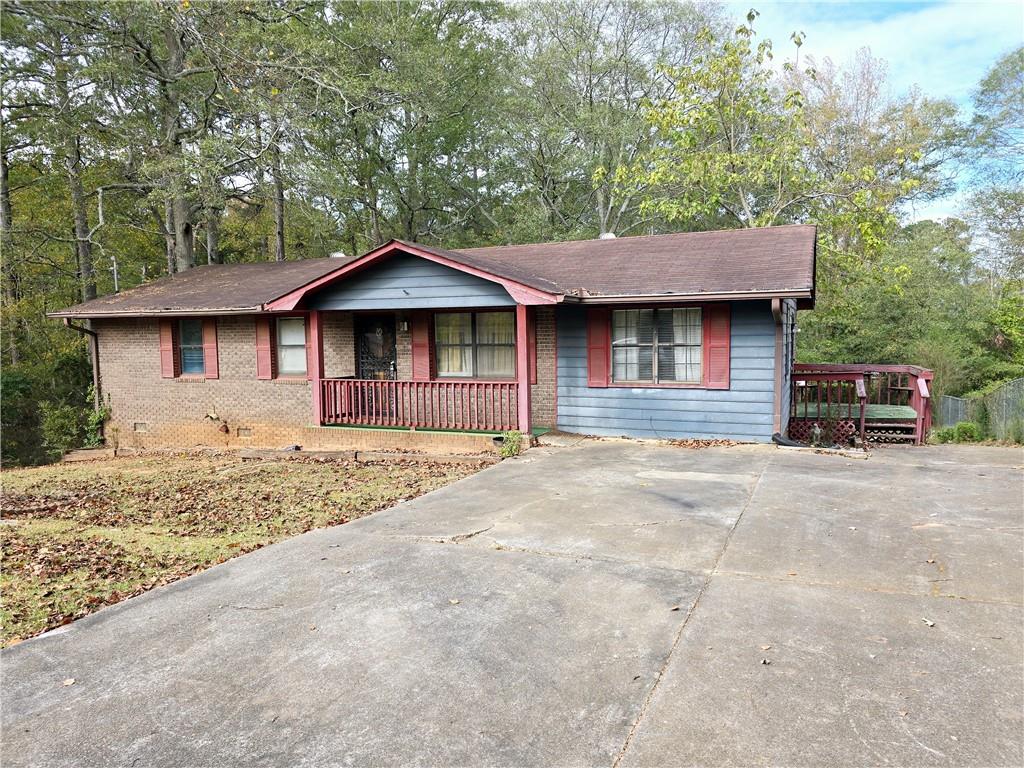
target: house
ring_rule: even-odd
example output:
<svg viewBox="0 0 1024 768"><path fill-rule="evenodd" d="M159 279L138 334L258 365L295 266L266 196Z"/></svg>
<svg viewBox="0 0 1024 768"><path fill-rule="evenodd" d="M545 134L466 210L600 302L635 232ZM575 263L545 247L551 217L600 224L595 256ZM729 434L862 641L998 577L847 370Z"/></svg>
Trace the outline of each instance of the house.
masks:
<svg viewBox="0 0 1024 768"><path fill-rule="evenodd" d="M594 435L673 438L718 438L764 442L787 427L796 310L814 306L816 228L799 225L764 228L450 250L395 240L356 258L204 266L50 314L93 337L98 388L113 410L108 435L121 446L282 446L325 447L490 448L496 431L553 429Z"/></svg>

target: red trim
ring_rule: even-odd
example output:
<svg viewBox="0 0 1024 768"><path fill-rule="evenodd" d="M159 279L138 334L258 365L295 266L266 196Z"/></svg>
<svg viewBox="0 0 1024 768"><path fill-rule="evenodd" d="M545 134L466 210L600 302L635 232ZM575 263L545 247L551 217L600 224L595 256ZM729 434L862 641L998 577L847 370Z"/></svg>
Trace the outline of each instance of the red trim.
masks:
<svg viewBox="0 0 1024 768"><path fill-rule="evenodd" d="M204 358L204 378L209 379L219 379L218 343L217 336L217 320L215 316L208 318L204 318L202 326Z"/></svg>
<svg viewBox="0 0 1024 768"><path fill-rule="evenodd" d="M362 270L396 253L405 253L417 256L481 278L502 285L516 301L522 304L551 304L559 302L563 298L559 295L543 291L430 252L409 244L394 240L342 266L337 270L321 277L264 305L267 311L282 311L294 310L308 294L342 279L347 276Z"/></svg>
<svg viewBox="0 0 1024 768"><path fill-rule="evenodd" d="M160 319L158 323L161 378L173 378L177 376L179 371L178 360L178 350L176 342L176 321L169 319Z"/></svg>
<svg viewBox="0 0 1024 768"><path fill-rule="evenodd" d="M274 331L271 318L263 316L256 316L255 322L256 358L257 379L268 380L275 378L276 370Z"/></svg>
<svg viewBox="0 0 1024 768"><path fill-rule="evenodd" d="M611 310L601 307L587 309L587 378L589 387L607 387L611 380Z"/></svg>
<svg viewBox="0 0 1024 768"><path fill-rule="evenodd" d="M322 395L323 363L323 344L322 319L320 311L312 311L306 320L307 336L307 374L312 382L313 390L312 395L313 421L314 425L320 426L323 422Z"/></svg>
<svg viewBox="0 0 1024 768"><path fill-rule="evenodd" d="M425 311L419 311L411 314L410 325L412 368L412 381L428 381L433 378L434 370L433 360L434 356L431 329L432 319L429 313Z"/></svg>
<svg viewBox="0 0 1024 768"><path fill-rule="evenodd" d="M703 331L704 385L709 389L729 389L731 372L731 304L713 304L702 307L702 316L704 324Z"/></svg>
<svg viewBox="0 0 1024 768"><path fill-rule="evenodd" d="M527 338L528 310L527 305L517 304L515 322L516 336L517 404L517 410L519 431L529 436L531 428L530 422L531 416L531 391L529 379L529 347Z"/></svg>

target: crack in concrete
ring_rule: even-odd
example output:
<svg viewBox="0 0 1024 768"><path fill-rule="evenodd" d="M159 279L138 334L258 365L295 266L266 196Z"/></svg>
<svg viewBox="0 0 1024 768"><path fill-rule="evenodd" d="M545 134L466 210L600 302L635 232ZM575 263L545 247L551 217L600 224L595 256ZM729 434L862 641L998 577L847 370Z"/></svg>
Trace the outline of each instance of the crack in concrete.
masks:
<svg viewBox="0 0 1024 768"><path fill-rule="evenodd" d="M681 640L683 632L697 609L713 578L718 572L719 565L727 549L736 530L753 499L765 473L774 461L770 456L761 469L751 488L747 499L728 532L722 547L717 556L712 568L707 574L693 602L679 626L667 655L640 707L639 711L613 763L611 768L617 768L625 756L646 714Z"/></svg>

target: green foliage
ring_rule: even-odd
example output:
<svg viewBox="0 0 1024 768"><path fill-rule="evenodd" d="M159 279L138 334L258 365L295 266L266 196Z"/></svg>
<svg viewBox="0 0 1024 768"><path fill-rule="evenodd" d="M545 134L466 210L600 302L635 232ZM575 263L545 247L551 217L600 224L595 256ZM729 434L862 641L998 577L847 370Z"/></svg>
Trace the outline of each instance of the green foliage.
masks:
<svg viewBox="0 0 1024 768"><path fill-rule="evenodd" d="M70 449L81 445L83 431L81 410L71 405L54 403L48 401L40 402L41 422L41 428L44 448L51 459L57 459Z"/></svg>
<svg viewBox="0 0 1024 768"><path fill-rule="evenodd" d="M984 433L982 428L977 423L971 422L959 422L953 428L953 441L958 443L969 442L975 442L982 439Z"/></svg>
<svg viewBox="0 0 1024 768"><path fill-rule="evenodd" d="M960 422L955 425L932 431L931 436L934 442L941 443L963 443L976 442L984 438L984 432L978 424L973 422Z"/></svg>
<svg viewBox="0 0 1024 768"><path fill-rule="evenodd" d="M522 450L523 434L517 431L507 431L501 434L502 440L500 454L503 458L518 456Z"/></svg>
<svg viewBox="0 0 1024 768"><path fill-rule="evenodd" d="M111 406L107 403L103 403L98 407L88 408L84 415L84 440L83 447L90 448L101 447L104 443L104 426L112 414ZM91 402L95 402L95 386L89 385L87 399Z"/></svg>

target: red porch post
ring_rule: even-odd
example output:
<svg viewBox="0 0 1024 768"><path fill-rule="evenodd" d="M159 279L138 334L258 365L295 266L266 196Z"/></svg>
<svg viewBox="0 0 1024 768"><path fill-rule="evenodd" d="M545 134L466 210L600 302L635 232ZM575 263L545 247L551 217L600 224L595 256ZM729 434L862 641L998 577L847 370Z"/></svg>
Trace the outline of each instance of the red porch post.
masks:
<svg viewBox="0 0 1024 768"><path fill-rule="evenodd" d="M322 381L324 373L323 360L323 337L322 320L320 311L314 310L309 312L308 318L309 328L309 341L311 348L307 353L308 376L312 384L312 396L313 424L320 427L323 423L322 394Z"/></svg>
<svg viewBox="0 0 1024 768"><path fill-rule="evenodd" d="M516 358L518 418L519 431L529 437L531 429L530 420L531 405L530 398L529 353L527 317L528 307L523 304L516 304Z"/></svg>

